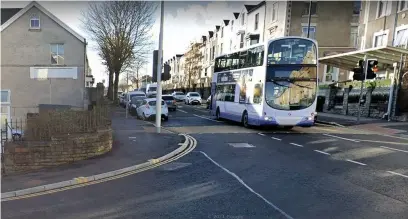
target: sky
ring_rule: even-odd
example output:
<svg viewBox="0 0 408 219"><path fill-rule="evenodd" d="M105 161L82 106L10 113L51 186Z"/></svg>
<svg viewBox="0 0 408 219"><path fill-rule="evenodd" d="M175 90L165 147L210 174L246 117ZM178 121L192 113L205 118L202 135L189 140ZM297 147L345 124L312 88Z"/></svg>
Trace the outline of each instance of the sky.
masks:
<svg viewBox="0 0 408 219"><path fill-rule="evenodd" d="M171 58L176 54L182 54L187 50L189 43L195 40L200 40L201 36L215 29L215 25L221 25L223 19L231 19L234 15L231 13L241 11L245 4L256 4L259 2L249 1L216 1L212 2L206 1L165 1L164 6L163 51L163 58L164 62ZM90 45L87 51L91 69L97 83L105 79L105 85L107 85L107 77L106 68L103 64L93 44L82 27L81 18L81 11L87 10L89 2L81 1L37 1L44 7L82 36L86 38ZM153 49L158 49L159 34L160 26L160 9L158 8L155 15L156 20L152 28L152 35L154 44ZM25 7L30 1L3 1L1 3L1 8ZM152 69L152 57L153 51L151 51L149 58L149 62L140 72L142 75L147 74L151 75Z"/></svg>

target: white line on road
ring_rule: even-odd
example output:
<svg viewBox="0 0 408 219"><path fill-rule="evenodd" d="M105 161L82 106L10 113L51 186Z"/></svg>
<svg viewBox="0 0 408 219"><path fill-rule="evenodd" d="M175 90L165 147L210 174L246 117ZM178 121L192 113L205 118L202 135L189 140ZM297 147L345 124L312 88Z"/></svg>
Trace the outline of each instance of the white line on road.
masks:
<svg viewBox="0 0 408 219"><path fill-rule="evenodd" d="M183 110L178 109L176 110L184 113L188 113L187 112Z"/></svg>
<svg viewBox="0 0 408 219"><path fill-rule="evenodd" d="M289 143L298 147L304 147L304 146L294 143Z"/></svg>
<svg viewBox="0 0 408 219"><path fill-rule="evenodd" d="M408 153L408 151L399 149L392 148L384 146L379 146L382 148L388 149L391 150L398 151L406 153Z"/></svg>
<svg viewBox="0 0 408 219"><path fill-rule="evenodd" d="M136 139L136 137L129 137L129 139Z"/></svg>
<svg viewBox="0 0 408 219"><path fill-rule="evenodd" d="M214 120L207 117L201 116L194 114L193 115L200 118L206 119L212 121L219 122L221 121Z"/></svg>
<svg viewBox="0 0 408 219"><path fill-rule="evenodd" d="M327 134L323 134L323 135L336 138L350 141L355 142L360 142L360 141L352 139L340 137L338 136Z"/></svg>
<svg viewBox="0 0 408 219"><path fill-rule="evenodd" d="M347 159L346 161L350 162L361 165L365 166L366 164L359 162Z"/></svg>
<svg viewBox="0 0 408 219"><path fill-rule="evenodd" d="M395 172L391 171L386 171L389 173L400 176L407 178L408 178L408 176Z"/></svg>
<svg viewBox="0 0 408 219"><path fill-rule="evenodd" d="M265 135L261 133L257 133L258 135L265 136Z"/></svg>
<svg viewBox="0 0 408 219"><path fill-rule="evenodd" d="M282 139L277 138L273 137L270 137L275 140L281 141Z"/></svg>
<svg viewBox="0 0 408 219"><path fill-rule="evenodd" d="M234 173L230 171L218 163L208 156L205 152L199 151L201 153L208 159L217 166L232 176L237 180L246 188L251 192L260 198L266 203L270 206L272 207L283 215L288 219L293 219L292 217L268 200L261 195L255 191L250 187L239 177Z"/></svg>
<svg viewBox="0 0 408 219"><path fill-rule="evenodd" d="M330 157L330 154L326 152L318 150L314 150L314 151L322 154L329 155Z"/></svg>

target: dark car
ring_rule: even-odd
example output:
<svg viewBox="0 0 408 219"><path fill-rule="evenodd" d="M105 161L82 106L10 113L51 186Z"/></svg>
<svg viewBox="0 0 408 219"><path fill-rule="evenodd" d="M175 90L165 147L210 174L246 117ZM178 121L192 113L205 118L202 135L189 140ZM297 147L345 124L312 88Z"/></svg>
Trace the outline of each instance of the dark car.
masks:
<svg viewBox="0 0 408 219"><path fill-rule="evenodd" d="M166 103L169 110L170 111L176 111L176 109L177 107L175 98L171 95L163 95L162 98Z"/></svg>

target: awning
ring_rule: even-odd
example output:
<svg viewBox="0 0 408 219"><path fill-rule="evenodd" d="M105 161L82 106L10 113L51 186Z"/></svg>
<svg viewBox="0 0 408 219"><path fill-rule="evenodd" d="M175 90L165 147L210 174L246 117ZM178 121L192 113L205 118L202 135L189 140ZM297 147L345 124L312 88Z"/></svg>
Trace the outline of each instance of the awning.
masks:
<svg viewBox="0 0 408 219"><path fill-rule="evenodd" d="M401 55L408 55L408 50L406 49L394 47L386 46L382 46L384 47L379 47L362 50L345 53L319 58L319 63L332 66L339 68L348 70L352 71L357 65L360 60L364 59L364 56L367 55L367 58L376 59L380 63L393 65L391 64L400 62Z"/></svg>

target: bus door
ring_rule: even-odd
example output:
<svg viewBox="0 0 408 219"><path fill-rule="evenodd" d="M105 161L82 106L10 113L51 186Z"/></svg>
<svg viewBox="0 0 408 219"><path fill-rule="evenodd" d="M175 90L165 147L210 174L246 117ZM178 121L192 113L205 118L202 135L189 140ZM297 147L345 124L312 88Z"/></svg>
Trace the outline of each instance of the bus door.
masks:
<svg viewBox="0 0 408 219"><path fill-rule="evenodd" d="M247 90L250 90L247 95L248 95L248 100L246 104L246 106L249 118L251 120L255 119L256 122L261 116L262 118L263 106L262 108L263 92L263 83L258 81L259 82L255 82L251 83L250 88Z"/></svg>

